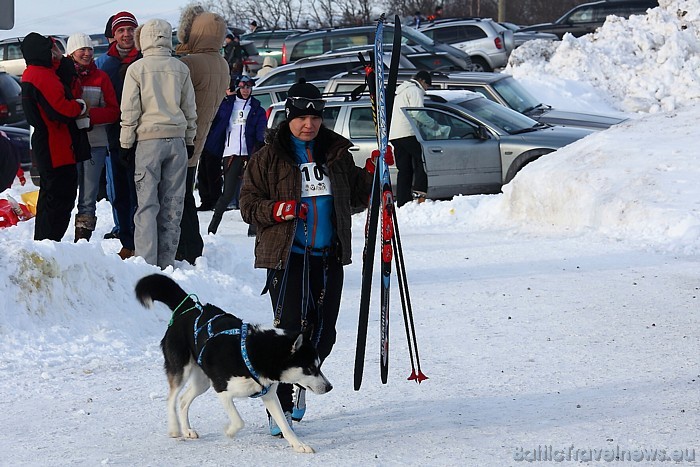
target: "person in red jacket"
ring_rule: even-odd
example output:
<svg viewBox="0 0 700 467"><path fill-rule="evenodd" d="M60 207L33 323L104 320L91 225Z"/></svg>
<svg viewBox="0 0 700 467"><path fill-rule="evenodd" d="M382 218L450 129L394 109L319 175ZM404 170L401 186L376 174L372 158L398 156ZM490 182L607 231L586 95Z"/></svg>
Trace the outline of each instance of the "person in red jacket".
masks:
<svg viewBox="0 0 700 467"><path fill-rule="evenodd" d="M22 76L22 103L28 123L34 127L32 146L41 180L41 187L38 198L34 240L48 239L60 242L69 225L71 212L75 204L77 188L77 162L71 130L71 126L76 129L76 118L87 116L88 108L83 99L74 99L70 91L60 80L56 72L61 57L52 39L33 32L26 36L21 47L27 66Z"/></svg>
<svg viewBox="0 0 700 467"><path fill-rule="evenodd" d="M78 211L75 218L75 240L84 239L89 241L96 225L96 204L101 176L108 153L108 144L107 125L119 121L120 111L114 88L108 75L103 71L97 68L94 62L94 52L92 42L89 36L83 33L75 33L68 38L66 52L72 60L77 75L72 84L73 95L82 98L89 107L89 117L80 125L89 128L88 137L91 150L91 160L78 163Z"/></svg>

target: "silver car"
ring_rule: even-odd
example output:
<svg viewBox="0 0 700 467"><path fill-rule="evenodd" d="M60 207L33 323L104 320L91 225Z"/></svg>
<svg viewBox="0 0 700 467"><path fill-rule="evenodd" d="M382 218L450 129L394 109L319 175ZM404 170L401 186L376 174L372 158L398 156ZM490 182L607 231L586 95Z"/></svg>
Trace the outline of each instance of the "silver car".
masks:
<svg viewBox="0 0 700 467"><path fill-rule="evenodd" d="M526 164L588 135L592 131L576 128L555 127L537 122L521 114L486 99L479 94L467 91L431 91L426 96L425 107L401 109L408 117L422 146L424 167L428 176L428 199L445 199L460 194L498 193ZM323 111L324 125L349 139L354 145L350 148L357 166L363 167L372 150L378 148L370 101L365 97L356 102L331 97ZM275 128L284 118L284 102L272 106L268 127ZM439 124L438 131L430 130L418 122L426 121L426 117ZM395 168L392 166L392 177L395 184Z"/></svg>
<svg viewBox="0 0 700 467"><path fill-rule="evenodd" d="M469 90L483 94L486 98L517 111L539 122L562 126L579 127L594 130L602 130L626 120L628 118L611 115L561 110L553 108L548 105L541 103L514 78L508 74L500 73L476 72L461 72L441 73L431 73L432 89L463 90ZM325 94L349 92L364 81L364 74L352 72L334 76L329 79L324 90ZM399 73L399 81L409 79L414 73L408 71Z"/></svg>

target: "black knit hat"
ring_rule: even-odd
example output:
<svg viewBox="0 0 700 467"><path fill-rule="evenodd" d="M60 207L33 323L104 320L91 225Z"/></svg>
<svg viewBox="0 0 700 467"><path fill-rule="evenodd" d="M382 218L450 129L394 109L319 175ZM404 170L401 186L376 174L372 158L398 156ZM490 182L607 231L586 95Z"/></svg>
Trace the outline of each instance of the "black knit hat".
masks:
<svg viewBox="0 0 700 467"><path fill-rule="evenodd" d="M106 24L104 34L107 39L113 39L114 37L112 33L112 23L115 15L111 15L113 16L110 16Z"/></svg>
<svg viewBox="0 0 700 467"><path fill-rule="evenodd" d="M301 116L312 115L321 117L323 108L325 103L318 88L312 84L306 82L305 78L300 78L297 82L289 88L285 105L286 119L288 121Z"/></svg>
<svg viewBox="0 0 700 467"><path fill-rule="evenodd" d="M52 56L53 40L35 32L32 32L25 37L22 42L20 47L24 58L27 65L36 65L48 67L52 67Z"/></svg>

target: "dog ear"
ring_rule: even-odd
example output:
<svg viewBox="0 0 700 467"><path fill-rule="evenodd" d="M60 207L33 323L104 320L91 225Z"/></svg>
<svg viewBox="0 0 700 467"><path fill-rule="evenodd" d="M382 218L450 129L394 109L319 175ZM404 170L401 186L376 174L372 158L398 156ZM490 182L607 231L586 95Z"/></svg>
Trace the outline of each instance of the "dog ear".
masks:
<svg viewBox="0 0 700 467"><path fill-rule="evenodd" d="M299 334L295 341L293 345L292 352L293 353L294 353L300 349L303 343L304 338L303 334Z"/></svg>

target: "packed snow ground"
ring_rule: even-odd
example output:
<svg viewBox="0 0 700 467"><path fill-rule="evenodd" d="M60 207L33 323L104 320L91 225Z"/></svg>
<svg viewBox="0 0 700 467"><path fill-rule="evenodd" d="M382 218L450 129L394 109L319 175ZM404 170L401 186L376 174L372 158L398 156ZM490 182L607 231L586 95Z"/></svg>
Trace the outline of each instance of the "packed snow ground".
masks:
<svg viewBox="0 0 700 467"><path fill-rule="evenodd" d="M502 466L559 454L566 461L605 465L608 454L643 458L637 465L658 465L649 456L683 456L682 465L700 464L699 432L700 352L700 189L696 147L700 107L696 87L700 1L663 0L648 18L609 22L593 37L566 38L556 51L534 43L517 50L509 70L544 101L557 107L627 113L632 120L575 143L526 167L500 195L464 197L403 207L398 213L408 272L422 366L429 379L420 385L406 381L410 368L396 285L393 299L389 385L379 384L378 303L373 303L364 382L359 393L352 390L364 216L354 216L353 264L347 268L337 344L324 369L336 388L325 396L310 396L306 419L295 427L301 438L318 451L312 455L295 454L284 441L269 437L262 403L245 399L236 403L247 424L234 440L224 436L225 414L211 391L192 405L191 422L202 438L184 441L167 438L165 411L167 388L158 345L171 314L162 304L146 311L134 300L133 286L140 277L158 271L138 258L120 261L117 240L99 240L112 226L109 204L100 202L94 242L73 244L70 230L62 243L32 242L33 220L0 231L0 294L0 408L4 429L0 439L1 465L86 465L213 466L256 462L262 465L447 465ZM205 253L195 267L181 263L166 272L203 301L215 303L250 322L271 323L269 297L260 295L265 273L253 268L253 244L237 211L227 213L217 236L205 236ZM6 193L16 197L32 187L16 185ZM199 217L204 232L211 213Z"/></svg>

